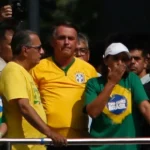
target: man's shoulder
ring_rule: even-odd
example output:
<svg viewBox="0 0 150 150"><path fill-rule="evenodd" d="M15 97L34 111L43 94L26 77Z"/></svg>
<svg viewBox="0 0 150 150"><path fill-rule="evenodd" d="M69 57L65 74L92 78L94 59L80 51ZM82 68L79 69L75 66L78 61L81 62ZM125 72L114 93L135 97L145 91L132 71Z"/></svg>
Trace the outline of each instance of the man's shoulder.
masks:
<svg viewBox="0 0 150 150"><path fill-rule="evenodd" d="M75 58L76 64L78 64L83 67L91 70L95 70L95 68L89 63L85 61L78 58Z"/></svg>
<svg viewBox="0 0 150 150"><path fill-rule="evenodd" d="M9 71L15 71L19 69L20 68L21 69L20 65L16 64L18 63L12 62L8 62L10 63L7 63L2 71L2 72Z"/></svg>
<svg viewBox="0 0 150 150"><path fill-rule="evenodd" d="M107 83L106 82L106 80L101 76L99 77L94 77L89 79L87 83L89 84L93 84L94 86L94 84L99 85Z"/></svg>
<svg viewBox="0 0 150 150"><path fill-rule="evenodd" d="M52 63L52 57L46 57L48 58L41 59L39 64L36 66L40 65L44 65L47 64Z"/></svg>
<svg viewBox="0 0 150 150"><path fill-rule="evenodd" d="M48 67L52 62L52 58L50 57L47 58L43 58L45 59L40 60L39 64L38 64L33 68L31 69L33 70L37 70L35 69L39 70L40 68L40 70L45 68L46 70Z"/></svg>

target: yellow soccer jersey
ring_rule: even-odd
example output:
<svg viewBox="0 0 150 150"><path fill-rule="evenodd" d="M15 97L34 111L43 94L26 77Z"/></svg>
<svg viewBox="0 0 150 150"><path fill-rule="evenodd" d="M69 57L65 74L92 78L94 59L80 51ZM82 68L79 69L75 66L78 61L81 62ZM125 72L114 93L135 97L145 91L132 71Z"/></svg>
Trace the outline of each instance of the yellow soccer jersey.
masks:
<svg viewBox="0 0 150 150"><path fill-rule="evenodd" d="M19 111L17 103L16 102L15 104L13 99L21 98L25 98L29 99L30 104L35 110L44 122L46 122L46 116L41 102L40 95L36 86L30 74L21 66L14 62L9 62L2 72L0 77L0 81L1 93L3 97L4 111L4 113L8 127L8 131L6 135L6 138L42 138L45 136L37 130L31 125L27 122L25 118L22 116L20 111ZM37 145L14 145L12 150L43 150L47 149L43 146Z"/></svg>
<svg viewBox="0 0 150 150"><path fill-rule="evenodd" d="M37 85L40 92L42 101L47 117L48 124L52 127L58 132L66 137L82 137L86 134L82 133L87 131L87 121L88 121L87 117L83 112L83 102L82 97L85 87L85 85L88 79L92 78L97 76L97 73L95 69L91 65L84 61L77 58L76 57L73 63L72 63L66 72L57 66L55 62L53 61L52 57L49 57L49 58L41 60L39 64L34 68L32 69L31 73Z"/></svg>

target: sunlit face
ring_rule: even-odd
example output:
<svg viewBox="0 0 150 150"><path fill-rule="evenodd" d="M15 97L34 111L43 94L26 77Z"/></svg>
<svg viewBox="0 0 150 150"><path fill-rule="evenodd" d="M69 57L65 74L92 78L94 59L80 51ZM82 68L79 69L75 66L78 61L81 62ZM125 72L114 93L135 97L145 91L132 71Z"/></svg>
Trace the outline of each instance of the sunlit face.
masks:
<svg viewBox="0 0 150 150"><path fill-rule="evenodd" d="M58 26L53 36L52 42L51 43L54 50L54 53L57 58L58 56L64 58L70 58L74 56L74 52L77 44L77 33L75 29L70 27L62 26Z"/></svg>
<svg viewBox="0 0 150 150"><path fill-rule="evenodd" d="M40 59L41 57L44 53L44 51L41 45L41 42L39 38L36 34L32 34L30 35L31 43L33 43L29 46L25 46L26 50L26 54L27 54L26 56L28 60L28 64L29 63L31 64L29 65L33 67L40 62Z"/></svg>
<svg viewBox="0 0 150 150"><path fill-rule="evenodd" d="M136 74L140 76L143 72L144 71L146 70L147 66L147 61L142 55L142 51L138 50L132 50L130 51L131 59L130 70L136 73Z"/></svg>
<svg viewBox="0 0 150 150"><path fill-rule="evenodd" d="M14 32L13 30L6 30L5 34L5 38L0 40L0 57L2 58L7 62L11 61L13 56L12 54L11 43L11 42Z"/></svg>
<svg viewBox="0 0 150 150"><path fill-rule="evenodd" d="M88 48L87 47L86 43L84 41L80 40L77 45L76 49L75 50L75 56L87 62L89 61L90 53Z"/></svg>

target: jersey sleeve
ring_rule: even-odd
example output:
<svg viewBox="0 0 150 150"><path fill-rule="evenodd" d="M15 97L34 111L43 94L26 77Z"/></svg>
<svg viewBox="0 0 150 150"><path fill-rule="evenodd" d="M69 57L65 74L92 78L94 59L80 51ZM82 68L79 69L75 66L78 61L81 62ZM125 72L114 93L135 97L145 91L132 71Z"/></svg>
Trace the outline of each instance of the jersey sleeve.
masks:
<svg viewBox="0 0 150 150"><path fill-rule="evenodd" d="M95 81L96 81L94 77L93 79L88 80L87 84L86 85L84 96L85 106L92 102L97 96L98 96L96 91L98 90L96 90Z"/></svg>
<svg viewBox="0 0 150 150"><path fill-rule="evenodd" d="M133 100L138 104L140 104L142 101L147 100L149 99L145 91L141 81L139 77L135 74L133 74L132 91Z"/></svg>
<svg viewBox="0 0 150 150"><path fill-rule="evenodd" d="M3 75L2 79L1 80L3 84L3 95L8 101L13 99L22 98L29 98L27 90L26 80L22 73L16 69L16 70L14 69L13 71L9 72L9 71Z"/></svg>

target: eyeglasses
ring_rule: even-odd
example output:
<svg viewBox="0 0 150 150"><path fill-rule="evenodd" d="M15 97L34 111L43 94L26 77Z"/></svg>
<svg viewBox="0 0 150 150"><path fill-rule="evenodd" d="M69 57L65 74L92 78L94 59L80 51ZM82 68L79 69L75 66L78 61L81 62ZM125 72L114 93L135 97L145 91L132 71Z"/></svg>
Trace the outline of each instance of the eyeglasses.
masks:
<svg viewBox="0 0 150 150"><path fill-rule="evenodd" d="M41 50L42 46L42 45L37 46L33 46L25 45L25 47L29 48L33 48L38 50L39 52Z"/></svg>
<svg viewBox="0 0 150 150"><path fill-rule="evenodd" d="M77 54L79 51L81 55L84 55L88 53L90 51L86 48L76 48L75 53Z"/></svg>

